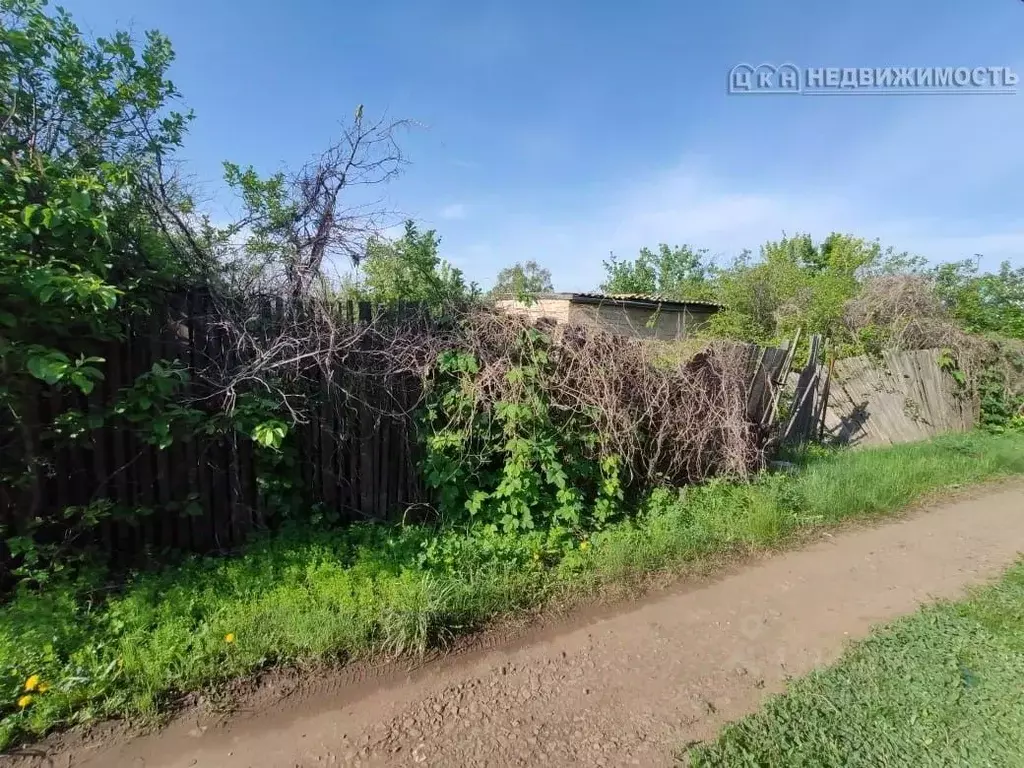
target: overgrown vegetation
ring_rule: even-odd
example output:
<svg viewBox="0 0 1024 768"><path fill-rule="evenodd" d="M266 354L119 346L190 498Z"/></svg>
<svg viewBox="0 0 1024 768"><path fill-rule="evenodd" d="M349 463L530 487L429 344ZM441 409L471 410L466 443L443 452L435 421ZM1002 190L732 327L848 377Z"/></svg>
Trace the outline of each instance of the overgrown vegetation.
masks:
<svg viewBox="0 0 1024 768"><path fill-rule="evenodd" d="M712 262L706 250L662 244L657 251L644 248L634 261L614 259L605 262L606 279L600 288L610 293L654 293L669 299L711 299L724 305L701 332L704 338L727 338L773 346L792 340L801 331L801 354L811 334L820 334L829 340L833 356L881 355L883 350L944 349L962 376L966 391L979 397L983 424L1000 430L1018 424L1024 409L1024 269L1002 264L997 273L982 273L976 260L928 266L923 258L881 246L878 242L836 233L817 243L806 233L763 244L757 259L747 251L726 265Z"/></svg>
<svg viewBox="0 0 1024 768"><path fill-rule="evenodd" d="M349 197L361 186L384 183L399 173L403 160L395 139L402 121L369 120L359 106L338 142L304 168L263 177L248 167L225 163L225 180L240 199L243 215L228 227L214 228L176 172L175 151L181 146L192 115L176 105L180 96L166 75L174 56L168 39L152 31L139 46L125 33L91 40L59 9L49 14L43 0L0 0L0 319L0 594L18 579L43 583L51 574L99 555L95 532L108 520L137 520L167 509L104 497L61 508L44 502L44 493L69 450L92 450L102 429L118 429L160 449L200 436L249 441L265 471L269 506L288 518L298 483L289 451L294 424L308 418L308 368L328 368L353 345L353 332L340 333L337 313L325 310L336 294L327 267L339 259L357 260L369 251L375 290L400 293L415 284L432 297L471 294L460 275L438 262L436 235L408 228L405 237L390 246L379 238L385 214ZM212 290L206 319L225 342L219 355L206 361L158 360L127 387L104 399L96 396L109 364L103 350L160 308L169 292L197 285ZM258 321L270 296L300 308L273 325ZM409 265L439 272L432 281Z"/></svg>
<svg viewBox="0 0 1024 768"><path fill-rule="evenodd" d="M2 507L17 512L5 520L3 564L36 579L90 542L90 533L104 520L152 514L153 508L98 499L97 503L43 513L40 496L61 451L89 445L99 427L129 430L162 448L200 434L252 441L282 518L299 515L296 473L294 427L311 418L319 387L366 338L348 329L334 302L339 296L384 303L413 302L458 313L480 293L441 256L439 235L408 222L403 235L392 241L381 236L387 213L361 205L357 190L393 179L405 162L396 138L404 121L371 121L358 106L338 142L302 169L263 176L241 163L225 163L225 180L241 201L242 216L228 227L213 228L173 169L191 118L166 74L174 55L166 38L152 32L140 47L124 34L89 41L63 12L48 13L40 0L2 0L0 103L4 113L0 277L6 298L0 312ZM877 352L886 346L949 347L954 366L981 395L986 425L1003 430L1020 422L1020 348L984 346L966 332L1020 334L1021 270L982 275L965 263L924 272L921 261L857 238L834 234L818 245L804 234L764 245L758 260L744 254L726 267L709 263L707 252L687 247L644 249L634 261L608 260L605 290L719 299L726 305L708 328L709 335L773 344L797 331L827 333L840 353ZM634 459L612 446L626 416L605 413L614 398L568 406L529 378L545 366L519 360L499 376L521 377L514 403L495 398L465 425L466 449L492 444L506 427L517 437L500 448L527 479L517 497L515 519L552 518L548 503L563 511L609 487L606 509L637 477L656 482L683 478L670 472L637 472ZM191 283L216 288L212 322L230 353L208 361L162 361L110 402L85 401L105 374L101 344L125 335L126 320L153 311L154 299ZM462 335L424 344L417 339L377 367L381 387L391 374L442 382L455 362L470 367L480 344ZM433 482L441 498L459 498L459 515L500 499L505 519L509 483L451 478L441 471ZM504 271L495 289L526 295L550 288L550 273L529 260ZM288 313L272 329L260 322L267 295L290 301ZM342 261L360 267L353 281L339 283L330 273ZM541 454L579 456L583 450L598 464L567 459L559 472ZM648 359L635 358L635 377L651 376ZM633 428L634 435L669 437L672 432ZM40 398L60 408L44 416L36 406ZM679 447L653 441L657 451L683 453ZM704 448L684 461L706 462ZM514 356L531 348L516 340ZM481 472L492 459L478 455Z"/></svg>
<svg viewBox="0 0 1024 768"><path fill-rule="evenodd" d="M441 258L439 254L440 239L434 230L421 232L413 221L406 221L403 236L391 242L377 236L369 242L365 255L360 260L361 271L358 278L348 280L342 287L341 296L375 303L390 304L402 301L449 308L463 304L480 293L474 284L467 283L462 272Z"/></svg>
<svg viewBox="0 0 1024 768"><path fill-rule="evenodd" d="M141 402L128 390L106 412L84 413L78 405L103 377L104 359L96 353L99 343L120 336L126 314L144 312L153 296L200 271L163 234L149 191L169 153L180 144L189 116L166 107L178 94L165 76L173 56L168 40L152 32L139 52L123 32L88 45L64 12L47 17L33 0L5 0L0 6L0 204L0 370L0 507L19 511L3 528L5 549L29 568L45 553L51 560L84 529L111 513L107 504L66 510L59 520L43 518L39 489L55 452L105 419L117 418L125 428ZM68 406L50 423L43 423L38 414L41 385L50 397L63 396ZM164 422L154 403L151 415L139 424L149 440ZM9 557L0 549L0 564Z"/></svg>
<svg viewBox="0 0 1024 768"><path fill-rule="evenodd" d="M604 262L606 278L600 287L601 291L610 294L628 294L659 295L667 298L690 299L710 298L714 291L707 251L695 251L688 246L671 247L662 243L655 252L648 248L643 248L635 260L621 260L613 255Z"/></svg>
<svg viewBox="0 0 1024 768"><path fill-rule="evenodd" d="M1024 564L1018 564L997 584L979 591L968 600L929 607L880 631L848 651L837 664L793 683L785 695L772 699L761 712L727 727L717 741L692 751L691 766L868 766L891 765L938 766L1019 765L1024 738L1024 710L1020 705L1020 684L1024 671Z"/></svg>
<svg viewBox="0 0 1024 768"><path fill-rule="evenodd" d="M541 529L557 540L575 530L597 528L627 511L626 492L632 497L655 484L680 485L722 475L741 478L763 466L767 434L748 421L744 350L721 345L671 369L654 366L651 349L640 342L562 326L542 330L525 320L482 312L470 315L440 357L427 389L422 431L425 442L424 468L428 485L436 491L440 515L448 522L470 521L508 531Z"/></svg>
<svg viewBox="0 0 1024 768"><path fill-rule="evenodd" d="M505 530L465 523L449 527L360 525L332 532L301 526L257 542L238 558L197 558L182 566L137 576L111 592L100 573L84 574L41 591L23 588L0 611L0 747L61 724L120 714L154 714L179 692L191 691L277 663L308 663L414 651L440 643L491 618L560 599L579 597L603 584L634 579L655 570L677 567L714 554L743 552L782 545L790 534L866 516L890 513L930 493L1003 475L1024 473L1024 436L972 434L886 449L806 455L799 475L766 475L749 485L717 481L683 490L659 489L646 498L635 515L596 529L579 528L571 538L553 544L544 528Z"/></svg>
<svg viewBox="0 0 1024 768"><path fill-rule="evenodd" d="M263 176L244 164L225 163L225 179L243 214L227 227L214 227L175 168L191 117L166 75L174 54L164 36L86 38L63 11L49 12L42 0L0 0L0 526L0 744L63 723L114 713L153 712L173 695L264 666L420 649L502 613L713 553L777 544L794 530L898 507L929 491L1024 469L1018 429L1024 404L1020 269L985 276L966 264L925 270L920 261L851 236L788 237L720 267L692 247L644 249L635 261L609 260L604 291L716 299L726 304L707 331L724 338L774 344L796 332L828 334L842 354L877 353L884 348L943 348L946 368L982 405L984 426L1003 435L975 436L852 456L816 455L797 478L761 474L773 437L747 412L743 358L726 342L668 362L646 346L579 329L532 324L488 312L477 287L442 257L439 235L407 222L401 238L385 238L388 212L367 207L359 187L389 182L405 163L397 139L406 122L368 118L359 105L335 142L305 167ZM102 439L100 430L118 430L157 450L207 440L253 452L265 535L236 558L190 560L180 569L161 566L188 553L154 553L150 573L112 574L102 525L208 512L195 497L173 508L102 494L68 507L45 498L68 451L90 451ZM303 483L298 427L318 417L347 418L361 391L413 387L419 406L382 415L415 421L423 452L420 470L433 496L408 514L409 526L366 523L335 531ZM203 321L217 339L216 353L158 360L117 393L105 393L105 349L141 320L182 329L181 318L158 314L169 291L204 287ZM548 271L529 260L504 270L492 295L526 297L552 288ZM352 325L339 298L387 305L366 323ZM357 359L362 380L356 393L345 391L336 374ZM386 312L399 303L417 303L424 311L405 326ZM346 280L331 273L344 265L356 269Z"/></svg>

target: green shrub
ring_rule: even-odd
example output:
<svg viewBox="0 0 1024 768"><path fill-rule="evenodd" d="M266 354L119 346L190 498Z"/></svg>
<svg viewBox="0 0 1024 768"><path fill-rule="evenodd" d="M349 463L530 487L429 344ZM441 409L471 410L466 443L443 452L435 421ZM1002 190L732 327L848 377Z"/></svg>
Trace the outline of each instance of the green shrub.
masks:
<svg viewBox="0 0 1024 768"><path fill-rule="evenodd" d="M435 376L429 386L423 422L426 454L422 467L428 485L437 492L441 513L448 523L470 522L505 532L543 530L565 539L571 530L605 524L619 511L624 495L619 456L601 451L594 419L581 412L556 408L546 381L555 363L551 336L525 324L510 339L511 366L503 374L503 397L490 401L484 394L480 363L469 351L448 350L438 357Z"/></svg>

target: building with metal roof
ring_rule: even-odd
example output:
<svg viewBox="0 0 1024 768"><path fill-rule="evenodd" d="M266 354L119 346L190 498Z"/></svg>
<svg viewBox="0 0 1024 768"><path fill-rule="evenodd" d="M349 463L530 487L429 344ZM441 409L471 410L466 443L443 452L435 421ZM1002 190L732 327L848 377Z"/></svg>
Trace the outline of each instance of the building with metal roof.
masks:
<svg viewBox="0 0 1024 768"><path fill-rule="evenodd" d="M722 308L721 304L700 300L677 300L649 294L609 294L585 293L542 293L528 301L517 299L499 299L494 303L498 309L512 313L524 314L536 319L547 318L557 322L594 327L619 335L666 340L679 340L690 335Z"/></svg>

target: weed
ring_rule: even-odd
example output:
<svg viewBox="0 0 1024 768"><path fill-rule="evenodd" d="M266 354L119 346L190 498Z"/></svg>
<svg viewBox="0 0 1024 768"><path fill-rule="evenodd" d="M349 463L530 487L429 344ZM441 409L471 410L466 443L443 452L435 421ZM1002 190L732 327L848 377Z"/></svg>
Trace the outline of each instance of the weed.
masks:
<svg viewBox="0 0 1024 768"><path fill-rule="evenodd" d="M766 474L749 483L712 482L682 489L658 488L644 499L635 515L592 530L558 529L506 532L491 524L457 528L356 526L341 530L315 530L297 525L253 543L242 555L230 558L193 558L176 567L135 576L116 591L106 589L97 573L74 582L54 582L37 591L22 587L0 610L0 749L18 738L41 734L53 727L112 715L155 714L178 693L196 690L273 665L419 653L498 616L540 606L553 599L582 595L603 584L628 581L651 571L671 569L717 553L780 546L793 531L892 512L926 494L1024 470L1024 434L972 434L947 437L927 443L856 452L813 452L794 457L801 470L794 475ZM47 690L25 692L25 683L36 674Z"/></svg>

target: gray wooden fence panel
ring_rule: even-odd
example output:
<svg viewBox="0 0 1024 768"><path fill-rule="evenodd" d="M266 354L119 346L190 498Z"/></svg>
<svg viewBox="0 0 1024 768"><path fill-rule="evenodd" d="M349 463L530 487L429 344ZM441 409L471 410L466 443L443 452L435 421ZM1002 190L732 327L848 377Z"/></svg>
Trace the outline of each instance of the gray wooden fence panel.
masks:
<svg viewBox="0 0 1024 768"><path fill-rule="evenodd" d="M977 423L977 403L963 391L949 373L941 369L938 362L942 350L919 350L903 352L886 351L880 361L861 356L836 361L825 419L825 439L837 443L860 446L893 444L926 439L943 433L968 431Z"/></svg>

